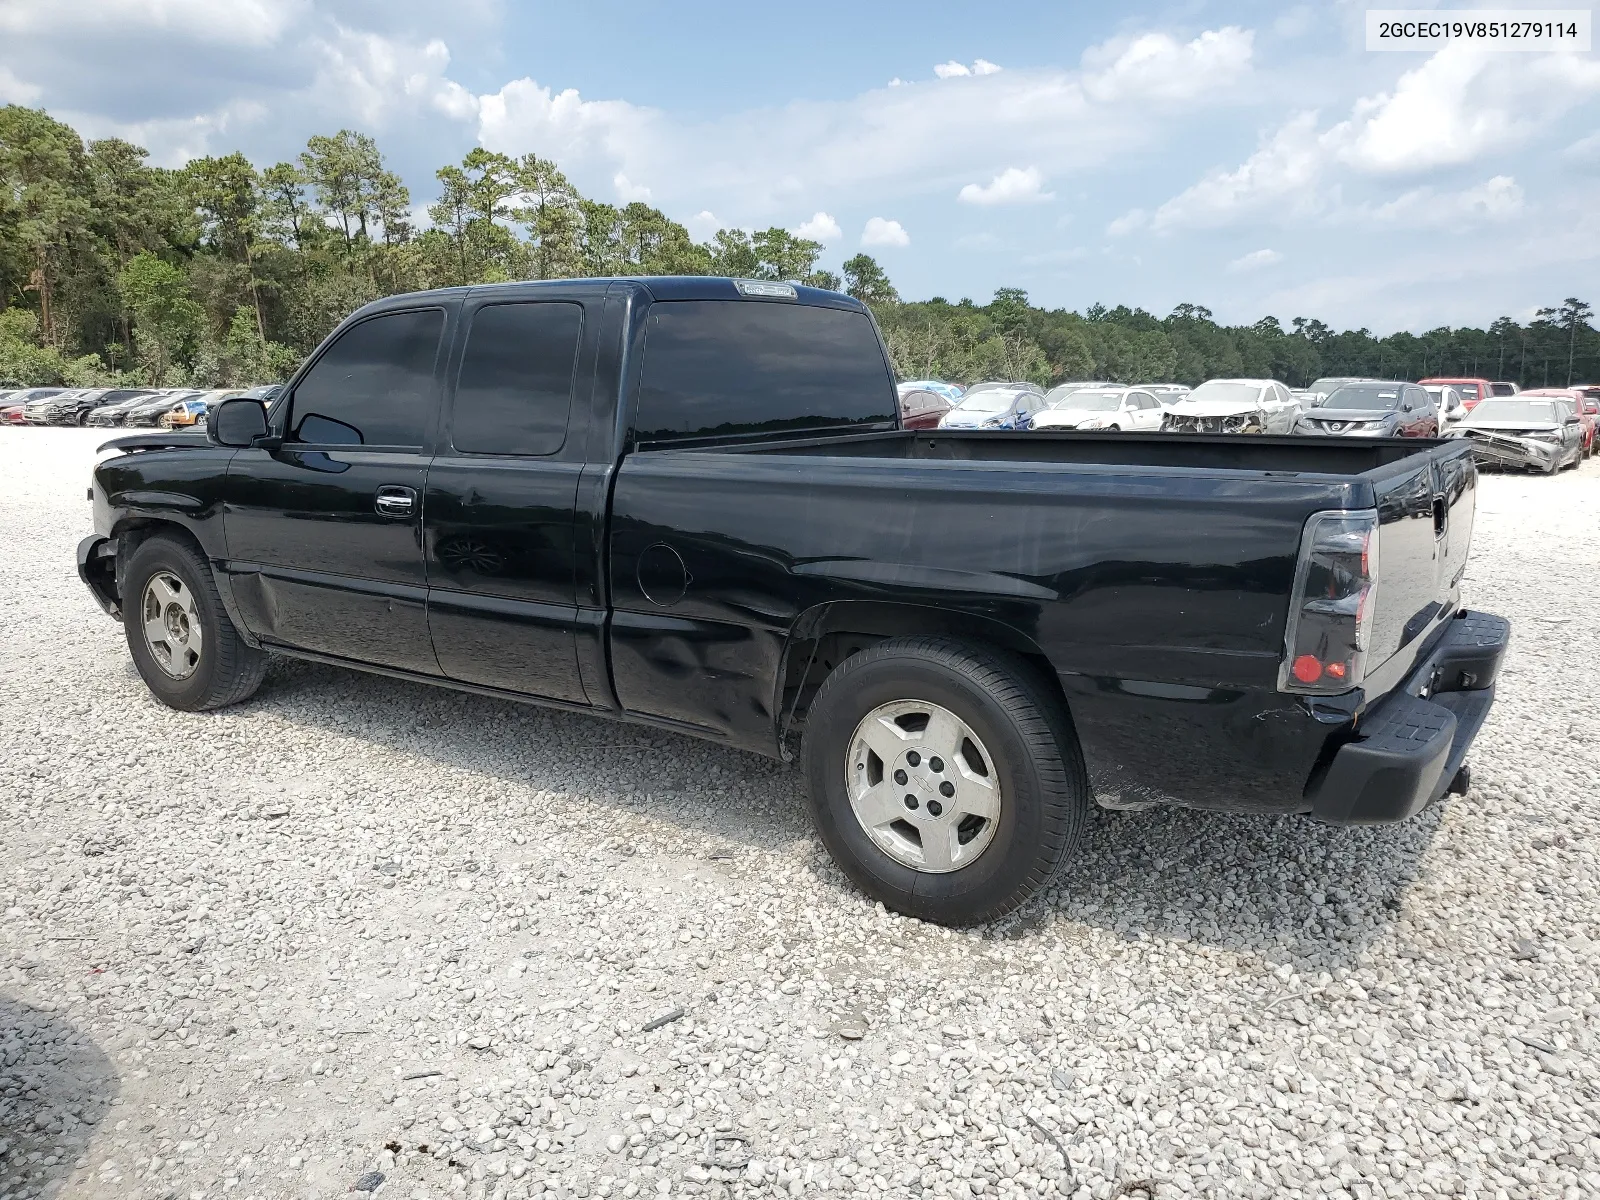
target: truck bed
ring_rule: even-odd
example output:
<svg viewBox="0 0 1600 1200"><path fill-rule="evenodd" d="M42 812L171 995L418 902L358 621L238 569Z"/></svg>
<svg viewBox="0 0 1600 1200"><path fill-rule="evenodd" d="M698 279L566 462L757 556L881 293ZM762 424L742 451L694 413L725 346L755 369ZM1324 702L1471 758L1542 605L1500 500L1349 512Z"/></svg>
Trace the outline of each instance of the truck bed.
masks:
<svg viewBox="0 0 1600 1200"><path fill-rule="evenodd" d="M1279 437L1254 435L1063 432L906 431L726 445L729 452L921 460L1073 464L1081 466L1179 468L1350 476L1382 472L1451 442L1440 439L1393 438L1383 439Z"/></svg>

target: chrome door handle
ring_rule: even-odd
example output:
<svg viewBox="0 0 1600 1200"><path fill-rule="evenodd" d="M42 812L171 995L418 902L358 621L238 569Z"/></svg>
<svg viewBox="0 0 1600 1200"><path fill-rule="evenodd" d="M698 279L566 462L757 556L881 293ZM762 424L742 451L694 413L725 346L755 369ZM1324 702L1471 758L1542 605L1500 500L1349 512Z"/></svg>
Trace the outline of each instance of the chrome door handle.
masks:
<svg viewBox="0 0 1600 1200"><path fill-rule="evenodd" d="M375 499L375 510L384 516L407 517L414 513L416 505L416 493L414 489L398 486L385 486L378 489Z"/></svg>

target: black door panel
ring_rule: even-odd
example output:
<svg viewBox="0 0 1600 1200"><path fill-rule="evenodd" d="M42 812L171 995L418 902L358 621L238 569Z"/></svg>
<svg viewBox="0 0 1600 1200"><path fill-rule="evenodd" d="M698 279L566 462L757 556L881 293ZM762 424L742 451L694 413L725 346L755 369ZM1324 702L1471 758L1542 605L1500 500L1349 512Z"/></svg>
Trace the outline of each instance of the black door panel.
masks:
<svg viewBox="0 0 1600 1200"><path fill-rule="evenodd" d="M573 632L575 621L574 505L581 463L531 459L472 458L436 458L428 481L427 553L432 605L429 624L440 670L451 678L579 703L587 702L579 680Z"/></svg>
<svg viewBox="0 0 1600 1200"><path fill-rule="evenodd" d="M259 450L240 451L230 467L225 521L231 570L260 574L259 586L239 588L246 621L261 635L287 645L394 667L437 673L425 616L426 579L421 546L421 509L405 518L381 514L376 506L380 489L402 487L420 495L427 477L427 458L419 452L358 450L345 453L284 449L272 454Z"/></svg>

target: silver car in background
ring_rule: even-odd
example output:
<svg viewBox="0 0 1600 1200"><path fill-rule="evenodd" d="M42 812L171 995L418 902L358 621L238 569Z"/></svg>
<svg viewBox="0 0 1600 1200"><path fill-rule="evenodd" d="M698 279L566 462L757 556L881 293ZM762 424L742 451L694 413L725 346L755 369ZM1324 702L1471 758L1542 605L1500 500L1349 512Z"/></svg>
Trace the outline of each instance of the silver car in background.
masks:
<svg viewBox="0 0 1600 1200"><path fill-rule="evenodd" d="M1529 398L1517 397L1494 397L1480 401L1463 419L1453 425L1447 436L1471 441L1475 458L1483 465L1553 474L1566 467L1579 465L1583 456L1583 428L1572 402L1557 398Z"/></svg>
<svg viewBox="0 0 1600 1200"><path fill-rule="evenodd" d="M1304 409L1281 382L1269 379L1220 379L1207 381L1165 409L1162 431L1170 432L1292 434Z"/></svg>

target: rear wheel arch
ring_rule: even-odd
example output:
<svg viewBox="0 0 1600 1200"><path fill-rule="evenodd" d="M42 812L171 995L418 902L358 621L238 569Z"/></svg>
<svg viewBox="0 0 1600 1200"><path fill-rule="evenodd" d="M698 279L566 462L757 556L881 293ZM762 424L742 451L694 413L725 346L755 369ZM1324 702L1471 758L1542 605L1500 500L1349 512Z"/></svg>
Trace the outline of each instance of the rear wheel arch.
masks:
<svg viewBox="0 0 1600 1200"><path fill-rule="evenodd" d="M1021 630L989 617L921 605L870 601L831 601L806 610L794 623L781 661L776 695L780 742L788 758L791 736L802 731L809 702L829 675L854 654L888 639L915 636L940 637L981 649L997 649L1008 652L1034 674L1045 691L1060 705L1071 727L1071 709L1060 680L1042 648Z"/></svg>

